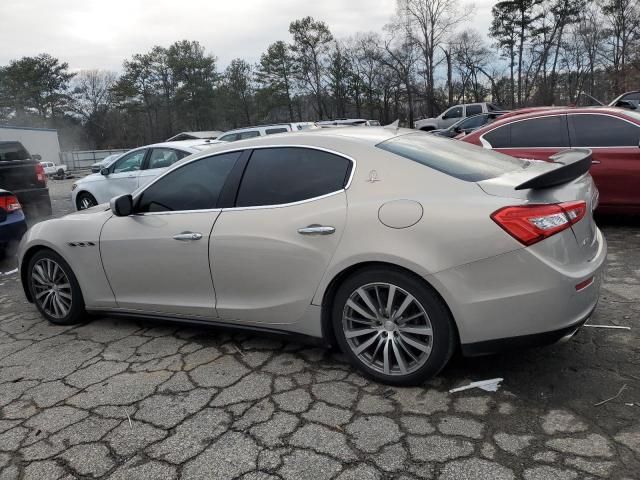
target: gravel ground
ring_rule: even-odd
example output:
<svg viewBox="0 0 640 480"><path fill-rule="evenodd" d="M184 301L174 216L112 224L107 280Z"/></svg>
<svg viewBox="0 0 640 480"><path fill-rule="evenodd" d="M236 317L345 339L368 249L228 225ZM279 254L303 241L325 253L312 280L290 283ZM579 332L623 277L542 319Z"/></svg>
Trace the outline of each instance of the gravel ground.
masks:
<svg viewBox="0 0 640 480"><path fill-rule="evenodd" d="M103 318L75 327L53 327L42 320L34 307L26 302L16 274L0 275L0 479L112 478L117 479L362 479L537 479L638 478L640 463L640 230L638 222L615 222L604 227L610 250L601 299L591 323L631 326L631 331L584 328L569 343L505 355L472 359L455 358L439 377L420 388L391 388L363 379L335 352L258 336L232 334L214 329L194 328ZM504 376L504 384L497 393L472 390L450 395L447 390L470 381ZM55 216L72 210L69 195L71 180L50 182ZM16 260L9 259L0 264L0 273L12 269ZM619 397L599 406L595 404L615 395L626 384Z"/></svg>

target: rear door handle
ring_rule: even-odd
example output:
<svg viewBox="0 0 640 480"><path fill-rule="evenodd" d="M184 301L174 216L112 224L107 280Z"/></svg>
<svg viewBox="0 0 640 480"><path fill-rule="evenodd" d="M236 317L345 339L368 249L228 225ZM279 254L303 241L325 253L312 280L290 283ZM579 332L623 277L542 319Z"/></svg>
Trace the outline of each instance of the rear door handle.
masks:
<svg viewBox="0 0 640 480"><path fill-rule="evenodd" d="M324 226L316 224L313 224L306 227L298 229L298 233L304 235L327 235L335 233L335 228L332 226Z"/></svg>
<svg viewBox="0 0 640 480"><path fill-rule="evenodd" d="M592 162L590 163L595 164L599 164L602 162L598 160L592 160Z"/></svg>
<svg viewBox="0 0 640 480"><path fill-rule="evenodd" d="M186 231L188 232L183 232L179 234L173 235L173 239L180 241L190 241L199 240L202 238L202 234L197 232L190 232Z"/></svg>

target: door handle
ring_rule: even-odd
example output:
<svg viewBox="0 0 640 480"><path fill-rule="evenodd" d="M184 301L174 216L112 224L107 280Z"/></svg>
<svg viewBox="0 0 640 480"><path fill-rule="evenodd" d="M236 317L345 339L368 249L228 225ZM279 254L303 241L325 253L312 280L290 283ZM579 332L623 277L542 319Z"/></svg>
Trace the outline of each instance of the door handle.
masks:
<svg viewBox="0 0 640 480"><path fill-rule="evenodd" d="M592 162L590 163L595 164L599 164L602 162L598 160L592 160Z"/></svg>
<svg viewBox="0 0 640 480"><path fill-rule="evenodd" d="M312 224L304 228L297 229L299 234L308 235L327 235L335 233L335 228L331 226L324 226L316 224Z"/></svg>
<svg viewBox="0 0 640 480"><path fill-rule="evenodd" d="M199 240L203 237L201 233L193 232L183 232L175 235L174 234L173 239L180 241L190 241Z"/></svg>

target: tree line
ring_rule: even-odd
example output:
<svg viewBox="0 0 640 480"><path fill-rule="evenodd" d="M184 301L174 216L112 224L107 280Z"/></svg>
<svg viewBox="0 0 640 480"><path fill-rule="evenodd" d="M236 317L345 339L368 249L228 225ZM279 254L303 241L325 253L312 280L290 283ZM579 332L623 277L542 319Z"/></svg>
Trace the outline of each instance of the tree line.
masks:
<svg viewBox="0 0 640 480"><path fill-rule="evenodd" d="M290 22L287 38L269 45L255 64L236 57L221 71L218 59L197 41L181 40L167 47L157 45L147 52L135 54L124 61L121 73L89 69L72 73L68 64L47 54L20 58L0 67L0 124L58 127L63 149L130 147L162 140L184 130L222 130L254 124L352 117L377 119L386 124L398 119L409 127L417 118L435 115L455 103L490 101L507 108L541 105L563 105L590 102L592 97L607 101L627 90L640 88L640 6L637 0L505 0L496 2L492 9L492 23L487 37L473 28L473 8L454 0L396 0L396 12L381 32L358 32L347 38L335 38L326 22L309 17Z"/></svg>

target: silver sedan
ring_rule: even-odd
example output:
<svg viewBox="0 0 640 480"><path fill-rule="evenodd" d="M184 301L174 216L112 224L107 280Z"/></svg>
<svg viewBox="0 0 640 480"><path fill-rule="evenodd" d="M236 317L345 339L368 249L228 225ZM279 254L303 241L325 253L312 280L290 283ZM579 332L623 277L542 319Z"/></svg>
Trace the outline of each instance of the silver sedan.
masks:
<svg viewBox="0 0 640 480"><path fill-rule="evenodd" d="M590 151L561 153L554 163L524 161L447 139L397 128L355 127L264 137L220 145L182 160L133 195L123 195L106 204L35 225L22 239L19 261L25 295L50 322L66 325L83 321L90 314L123 315L282 333L340 347L355 367L379 381L397 385L417 384L439 373L457 348L468 356L556 341L571 336L589 318L598 300L600 274L606 254L606 243L591 217L598 195L589 173Z"/></svg>

